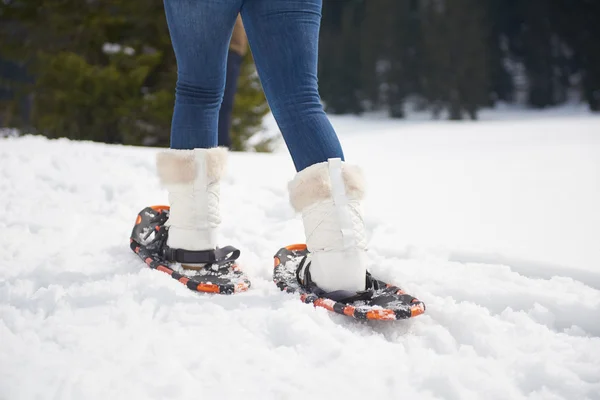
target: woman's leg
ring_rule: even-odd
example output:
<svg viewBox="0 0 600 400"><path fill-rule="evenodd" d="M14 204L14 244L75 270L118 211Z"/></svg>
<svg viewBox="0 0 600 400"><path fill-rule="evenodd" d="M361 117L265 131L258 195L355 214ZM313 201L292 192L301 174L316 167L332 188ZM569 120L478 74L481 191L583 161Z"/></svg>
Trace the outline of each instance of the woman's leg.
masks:
<svg viewBox="0 0 600 400"><path fill-rule="evenodd" d="M342 148L335 132L323 110L320 100L317 81L318 44L321 16L322 0L245 0L242 9L242 15L262 85L272 111L288 147L297 171L330 158L343 158Z"/></svg>
<svg viewBox="0 0 600 400"><path fill-rule="evenodd" d="M366 290L366 236L361 206L364 190L362 175L358 167L344 164L341 145L321 105L317 87L317 59L322 0L245 0L242 10L242 14L258 71L268 100L291 154L298 172L292 182L288 185L291 203L295 210L302 213L307 245L311 259L310 263L305 263L304 270L299 274L301 283L308 286L310 279L321 289L327 292L345 291L354 292Z"/></svg>
<svg viewBox="0 0 600 400"><path fill-rule="evenodd" d="M228 47L232 31L242 0L164 0L165 10L178 66L178 78L176 90L176 99L171 132L171 148L157 154L157 171L162 185L169 193L170 212L168 221L169 231L166 245L170 248L189 251L212 251L219 245L218 228L221 220L219 203L220 193L220 181L224 173L227 150L217 147L218 115L225 83L225 70ZM185 268L197 269L198 265L190 264L189 258L174 259L181 262Z"/></svg>
<svg viewBox="0 0 600 400"><path fill-rule="evenodd" d="M225 84L226 63L229 44L234 24L243 0L165 0L164 4L170 34L177 61L178 75L176 90L176 98L171 130L171 148L176 149L210 148L217 146L218 116Z"/></svg>
<svg viewBox="0 0 600 400"><path fill-rule="evenodd" d="M227 62L226 83L222 102L219 113L218 130L218 145L224 147L231 148L231 136L232 114L239 77L243 60L243 56L233 50L229 50Z"/></svg>

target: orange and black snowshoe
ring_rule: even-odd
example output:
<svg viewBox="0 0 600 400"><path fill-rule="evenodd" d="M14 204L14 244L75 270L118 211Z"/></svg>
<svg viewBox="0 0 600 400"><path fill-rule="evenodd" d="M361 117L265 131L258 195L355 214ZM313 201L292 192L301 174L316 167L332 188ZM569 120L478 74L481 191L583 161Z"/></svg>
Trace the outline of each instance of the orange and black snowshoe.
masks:
<svg viewBox="0 0 600 400"><path fill-rule="evenodd" d="M400 320L417 316L425 312L425 304L416 298L406 293L400 288L375 279L367 272L364 291L358 292L339 291L331 292L326 292L318 287L310 278L310 254L305 244L298 244L285 247L279 250L273 259L275 263L273 277L275 283L282 291L299 294L300 301L360 320Z"/></svg>
<svg viewBox="0 0 600 400"><path fill-rule="evenodd" d="M246 291L250 286L250 282L238 266L236 261L240 254L239 250L231 246L205 251L191 251L179 249L172 249L167 246L168 228L165 224L169 217L169 206L152 206L144 209L139 213L130 238L130 247L145 263L149 267L167 273L173 278L186 285L189 289L200 292L230 294ZM177 263L203 264L203 268L193 271L192 275L188 275L183 271L177 271Z"/></svg>

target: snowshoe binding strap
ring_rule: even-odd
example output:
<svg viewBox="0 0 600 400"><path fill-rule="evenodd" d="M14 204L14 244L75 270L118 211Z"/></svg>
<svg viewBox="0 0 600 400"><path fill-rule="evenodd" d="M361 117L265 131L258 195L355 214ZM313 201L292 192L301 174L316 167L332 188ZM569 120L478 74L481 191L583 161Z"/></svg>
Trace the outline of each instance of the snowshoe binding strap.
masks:
<svg viewBox="0 0 600 400"><path fill-rule="evenodd" d="M211 250L194 251L181 249L174 249L165 245L163 248L163 256L167 261L176 262L183 264L203 264L207 267L214 265L225 265L238 259L240 255L240 250L232 246L226 246L222 248L218 248Z"/></svg>
<svg viewBox="0 0 600 400"><path fill-rule="evenodd" d="M342 303L350 303L362 300L369 300L373 297L372 282L373 281L369 273L367 271L366 288L364 291L355 292L346 290L339 290L327 292L317 286L311 279L310 268L311 265L310 260L307 264L308 255L305 255L296 269L296 277L298 282L306 291L314 294L322 298L327 298Z"/></svg>

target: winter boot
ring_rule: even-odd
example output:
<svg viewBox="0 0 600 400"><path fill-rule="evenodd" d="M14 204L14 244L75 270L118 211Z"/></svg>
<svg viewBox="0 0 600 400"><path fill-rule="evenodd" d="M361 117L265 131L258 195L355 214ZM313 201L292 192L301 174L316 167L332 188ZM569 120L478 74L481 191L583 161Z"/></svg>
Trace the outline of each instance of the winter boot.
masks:
<svg viewBox="0 0 600 400"><path fill-rule="evenodd" d="M160 152L157 156L157 169L161 184L169 191L170 214L167 222L168 230L167 248L170 253L171 259L180 263L184 269L201 269L205 263L192 261L203 261L201 257L191 257L195 255L207 254L217 248L218 236L218 227L221 221L219 205L220 187L220 181L225 169L227 157L227 149L223 148L199 149L189 150L176 150L172 149ZM210 262L211 258L208 254L205 261Z"/></svg>
<svg viewBox="0 0 600 400"><path fill-rule="evenodd" d="M365 190L363 177L360 169L356 166L350 165L337 158L313 165L299 172L288 186L291 204L297 212L301 212L305 231L307 247L309 251L310 262L303 263L305 269L297 272L298 279L303 286L308 284L307 280L311 280L321 292L360 292L366 289L367 264L366 249L366 235L361 205Z"/></svg>

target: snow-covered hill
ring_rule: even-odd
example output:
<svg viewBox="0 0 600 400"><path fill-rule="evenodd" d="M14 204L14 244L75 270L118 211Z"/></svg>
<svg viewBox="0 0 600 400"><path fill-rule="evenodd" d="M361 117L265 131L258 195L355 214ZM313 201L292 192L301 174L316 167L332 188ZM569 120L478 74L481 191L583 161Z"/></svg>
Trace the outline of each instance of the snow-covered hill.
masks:
<svg viewBox="0 0 600 400"><path fill-rule="evenodd" d="M365 206L373 273L394 282L427 303L427 313L413 320L390 323L358 322L302 304L295 297L281 293L271 282L272 256L282 246L303 240L301 222L287 203L286 183L295 172L284 148L273 154L232 153L227 176L222 186L223 242L242 249L241 262L254 283L250 292L234 296L197 295L162 273L147 269L128 248L128 237L138 211L147 205L165 203L167 197L155 178L154 155L157 150L27 137L0 138L0 399L526 399L600 399L600 118L577 114L466 123L396 122L371 118L333 118L345 146L347 160L363 165L370 186Z"/></svg>

